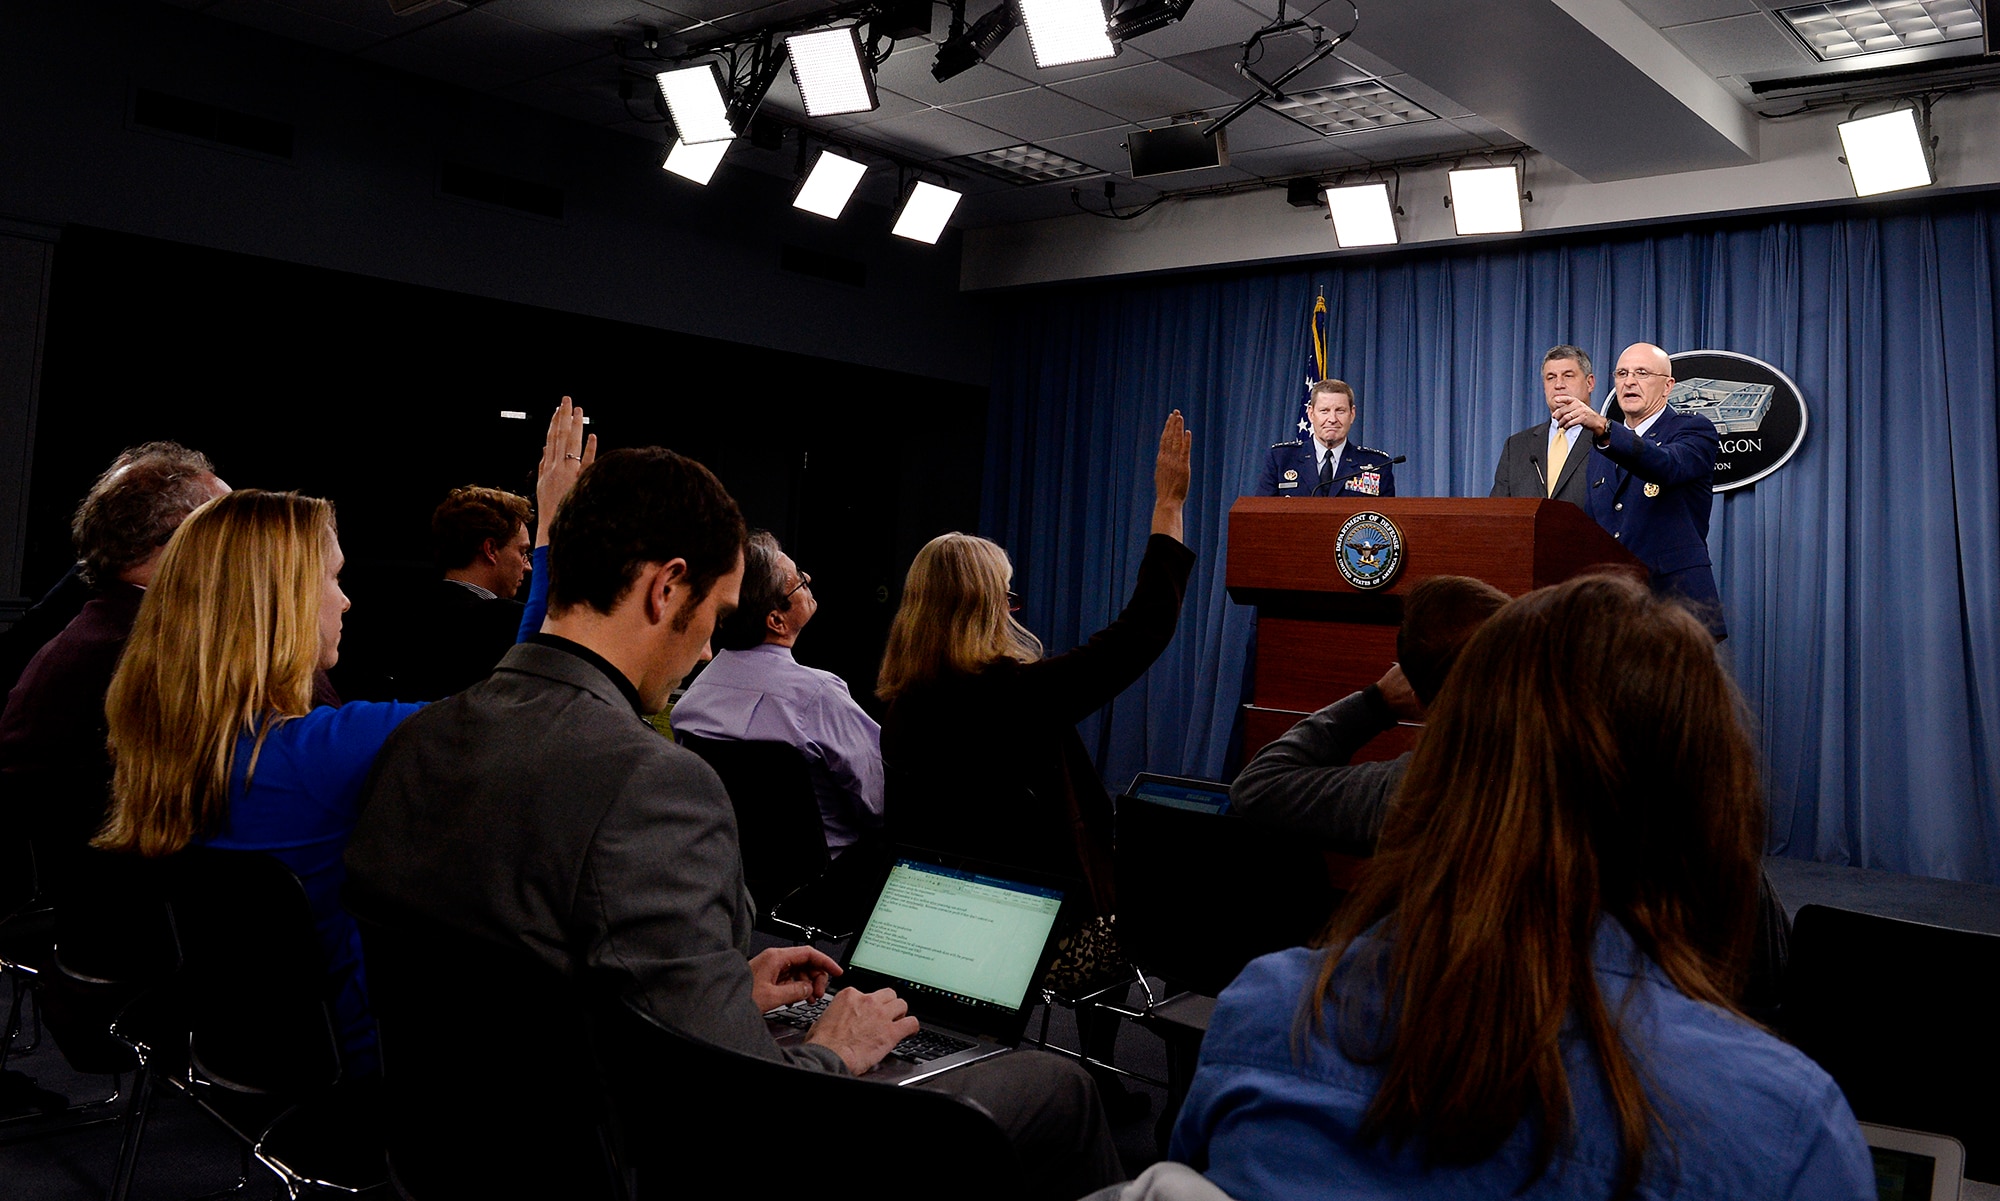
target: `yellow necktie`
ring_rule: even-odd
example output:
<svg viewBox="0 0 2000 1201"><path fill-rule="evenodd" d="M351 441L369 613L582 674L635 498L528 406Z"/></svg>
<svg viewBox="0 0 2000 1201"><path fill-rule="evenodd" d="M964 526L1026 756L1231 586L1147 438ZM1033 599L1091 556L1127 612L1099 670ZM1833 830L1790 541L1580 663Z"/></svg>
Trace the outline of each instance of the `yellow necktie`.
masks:
<svg viewBox="0 0 2000 1201"><path fill-rule="evenodd" d="M1558 430L1552 437L1548 458L1549 464L1546 483L1548 496L1552 497L1556 490L1557 482L1569 451L1569 441L1566 431Z"/></svg>

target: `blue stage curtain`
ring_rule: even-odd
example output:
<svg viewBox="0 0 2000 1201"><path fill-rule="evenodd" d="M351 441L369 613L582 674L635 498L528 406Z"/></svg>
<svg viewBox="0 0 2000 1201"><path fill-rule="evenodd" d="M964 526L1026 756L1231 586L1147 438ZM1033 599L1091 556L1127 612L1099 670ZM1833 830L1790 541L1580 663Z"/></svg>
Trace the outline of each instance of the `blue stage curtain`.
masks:
<svg viewBox="0 0 2000 1201"><path fill-rule="evenodd" d="M1401 495L1485 496L1503 438L1546 417L1539 386L1540 353L1559 342L1580 344L1596 357L1601 397L1618 350L1634 341L1745 352L1788 372L1805 394L1811 423L1801 451L1775 475L1719 497L1710 541L1732 637L1725 648L1755 719L1766 760L1771 850L1796 857L2000 884L2000 429L1995 429L2000 203L1988 197L1875 209L1460 250L1412 252L1334 264L1017 293L1000 300L982 527L1013 554L1026 622L1055 652L1076 645L1114 617L1134 579L1151 511L1151 462L1163 416L1178 406L1196 435L1186 537L1199 556L1178 638L1149 674L1082 730L1108 783L1117 788L1138 769L1217 776L1240 695L1251 614L1223 591L1227 508L1255 479L1269 443L1295 436L1306 316L1320 287L1329 298L1329 372L1356 385L1359 443L1410 457L1396 472Z"/></svg>

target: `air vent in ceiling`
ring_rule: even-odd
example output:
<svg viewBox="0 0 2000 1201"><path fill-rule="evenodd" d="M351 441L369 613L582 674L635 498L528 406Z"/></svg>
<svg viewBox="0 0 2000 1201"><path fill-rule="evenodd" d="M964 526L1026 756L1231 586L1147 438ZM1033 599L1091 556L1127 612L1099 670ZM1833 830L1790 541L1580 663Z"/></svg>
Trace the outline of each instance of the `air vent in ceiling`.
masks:
<svg viewBox="0 0 2000 1201"><path fill-rule="evenodd" d="M1031 144L1023 144L964 156L957 161L973 169L1018 185L1038 184L1101 174L1100 170L1087 164Z"/></svg>
<svg viewBox="0 0 2000 1201"><path fill-rule="evenodd" d="M1435 114L1378 81L1364 82L1290 94L1284 101L1268 102L1268 107L1328 137L1437 119Z"/></svg>
<svg viewBox="0 0 2000 1201"><path fill-rule="evenodd" d="M1833 0L1779 9L1779 15L1818 58L1829 61L1893 50L1909 49L1982 37L1981 13L1973 0Z"/></svg>

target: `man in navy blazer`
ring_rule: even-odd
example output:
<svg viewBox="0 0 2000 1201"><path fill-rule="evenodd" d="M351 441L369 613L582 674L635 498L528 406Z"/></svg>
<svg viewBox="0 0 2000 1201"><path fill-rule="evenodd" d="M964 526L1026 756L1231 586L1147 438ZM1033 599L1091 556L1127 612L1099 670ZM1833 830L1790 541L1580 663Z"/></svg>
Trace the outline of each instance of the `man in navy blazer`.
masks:
<svg viewBox="0 0 2000 1201"><path fill-rule="evenodd" d="M1648 566L1654 591L1683 598L1720 642L1727 634L1706 542L1713 498L1712 476L1719 449L1719 434L1708 418L1678 413L1666 403L1673 382L1671 360L1661 347L1642 343L1625 349L1614 373L1614 390L1624 421L1615 422L1591 408L1588 397L1570 400L1554 414L1559 426L1581 425L1594 439L1588 463L1587 511L1598 523Z"/></svg>
<svg viewBox="0 0 2000 1201"><path fill-rule="evenodd" d="M1339 379L1326 379L1313 386L1309 411L1312 438L1273 444L1253 496L1395 496L1391 457L1380 451L1348 444L1348 435L1359 410L1351 386Z"/></svg>

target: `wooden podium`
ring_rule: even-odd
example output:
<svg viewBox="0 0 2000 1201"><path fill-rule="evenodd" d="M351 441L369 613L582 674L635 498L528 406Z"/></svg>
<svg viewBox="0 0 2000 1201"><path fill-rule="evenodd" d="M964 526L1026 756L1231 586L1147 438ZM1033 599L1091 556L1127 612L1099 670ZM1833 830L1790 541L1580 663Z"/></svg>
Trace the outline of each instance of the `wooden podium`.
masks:
<svg viewBox="0 0 2000 1201"><path fill-rule="evenodd" d="M1515 596L1594 570L1621 570L1646 578L1645 567L1580 509L1566 502L1530 499L1243 497L1230 510L1226 581L1232 600L1259 607L1250 703L1245 706L1244 757L1249 756L1308 714L1377 680L1395 660L1402 594L1428 576L1461 575L1481 579ZM1381 512L1400 529L1404 544L1403 566L1391 585L1376 591L1358 590L1345 581L1335 563L1335 543L1344 521L1361 511ZM1357 759L1388 759L1410 748L1416 727L1405 726L1376 738Z"/></svg>

